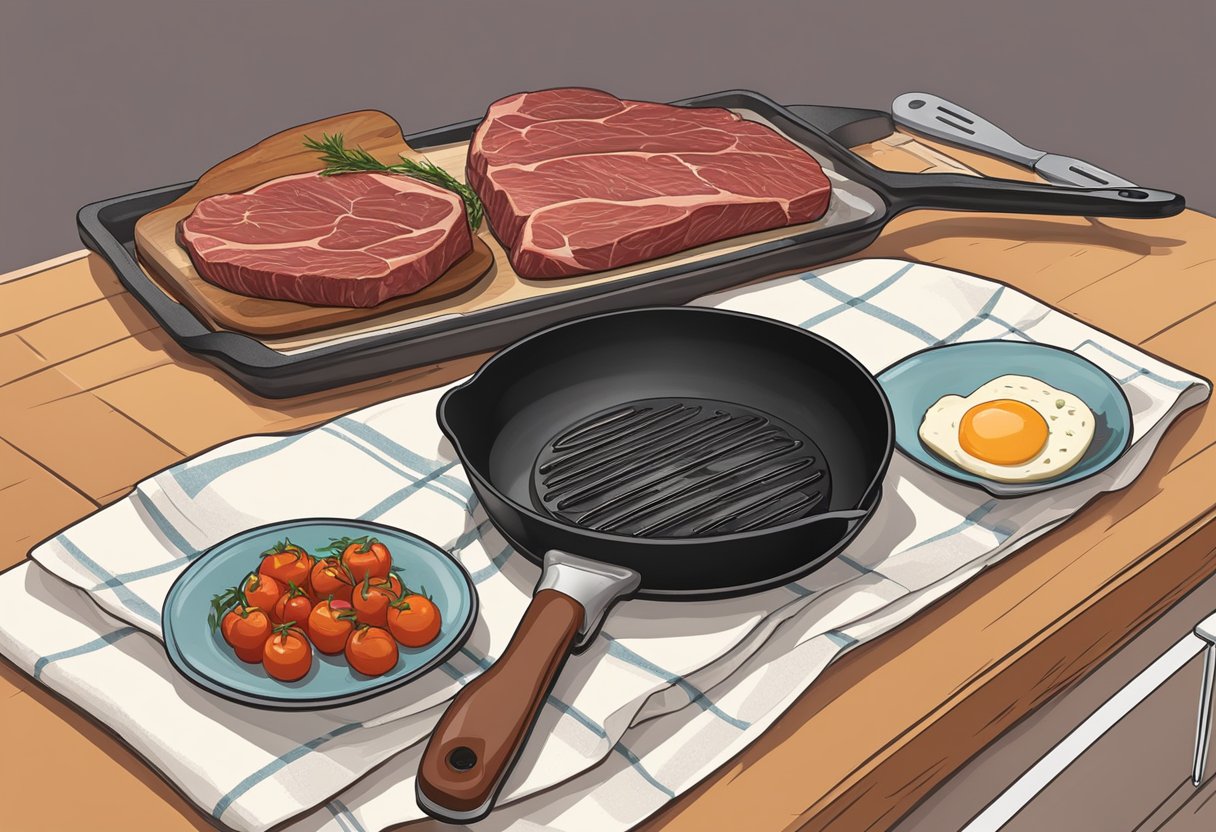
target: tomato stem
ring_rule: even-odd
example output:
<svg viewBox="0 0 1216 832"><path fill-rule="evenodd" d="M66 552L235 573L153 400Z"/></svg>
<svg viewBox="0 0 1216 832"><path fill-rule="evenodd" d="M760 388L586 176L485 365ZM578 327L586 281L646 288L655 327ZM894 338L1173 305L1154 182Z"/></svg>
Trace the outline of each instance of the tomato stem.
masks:
<svg viewBox="0 0 1216 832"><path fill-rule="evenodd" d="M307 554L302 548L291 542L289 538L286 538L282 541L276 542L272 547L261 554L261 557L264 557L281 554L292 554L297 561L302 557Z"/></svg>
<svg viewBox="0 0 1216 832"><path fill-rule="evenodd" d="M294 622L288 621L272 627L273 634L279 637L279 644L285 644L287 637L291 631L299 629Z"/></svg>

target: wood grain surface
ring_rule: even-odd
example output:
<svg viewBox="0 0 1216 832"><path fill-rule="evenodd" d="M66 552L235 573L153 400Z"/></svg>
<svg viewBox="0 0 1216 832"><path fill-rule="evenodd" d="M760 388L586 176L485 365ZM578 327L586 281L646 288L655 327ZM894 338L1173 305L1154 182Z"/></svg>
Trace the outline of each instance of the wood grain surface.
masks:
<svg viewBox="0 0 1216 832"><path fill-rule="evenodd" d="M215 327L264 336L287 336L374 319L396 312L426 306L463 293L475 286L494 265L494 257L484 240L474 235L472 251L446 271L442 277L413 294L390 299L372 308L318 306L289 301L253 297L228 290L202 278L177 238L177 227L203 199L214 195L241 192L276 178L323 169L317 153L304 147L305 137L342 134L348 147L362 147L379 161L390 164L403 157L419 160L426 158L408 146L397 123L385 113L368 110L332 117L285 130L218 164L204 173L190 190L166 206L144 216L136 223L135 240L141 264L160 288Z"/></svg>
<svg viewBox="0 0 1216 832"><path fill-rule="evenodd" d="M885 829L972 755L1057 691L1068 688L1216 568L1216 412L1210 403L1185 413L1166 435L1146 470L1129 488L1099 498L1061 527L996 565L890 634L844 656L827 670L768 732L712 776L644 824L646 829ZM4 518L0 565L17 564L35 543L124 494L142 477L237 436L299 429L388 398L452 381L473 371L486 356L475 356L290 400L261 400L173 343L93 255L0 282L0 511ZM878 256L932 262L999 280L1163 358L1209 378L1216 377L1216 219L1190 211L1170 219L1137 221L916 211L897 217L870 248L849 259ZM9 828L192 829L209 824L115 738L7 664L0 664L1 726L25 749L18 762L11 754L3 772L11 800L4 818ZM916 172L939 170L945 157L987 174L1030 179L1030 174L985 157L899 134L856 150L883 168ZM56 784L73 783L73 800L59 800Z"/></svg>

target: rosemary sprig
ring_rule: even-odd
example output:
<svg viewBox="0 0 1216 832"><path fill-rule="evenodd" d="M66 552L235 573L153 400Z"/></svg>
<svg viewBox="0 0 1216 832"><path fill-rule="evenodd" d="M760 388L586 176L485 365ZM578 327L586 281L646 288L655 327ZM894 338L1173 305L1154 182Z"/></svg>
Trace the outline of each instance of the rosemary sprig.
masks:
<svg viewBox="0 0 1216 832"><path fill-rule="evenodd" d="M306 147L319 153L325 166L320 175L327 176L356 172L383 172L406 175L452 191L460 196L465 205L468 223L471 231L476 232L480 226L484 215L484 210L481 202L471 187L456 180L451 174L428 160L417 161L401 155L399 164L387 165L379 161L361 148L346 148L341 132L331 135L323 133L320 141L306 136L304 142Z"/></svg>
<svg viewBox="0 0 1216 832"><path fill-rule="evenodd" d="M322 552L328 552L334 555L341 555L351 544L360 544L359 552L366 552L370 550L370 542L368 536L364 536L356 538L343 537L338 538L331 538L331 543L324 547L320 547L315 551Z"/></svg>
<svg viewBox="0 0 1216 832"><path fill-rule="evenodd" d="M249 576L236 586L226 589L213 597L210 603L210 611L208 615L208 622L213 633L218 629L222 620L231 609L242 609L249 606L243 588Z"/></svg>

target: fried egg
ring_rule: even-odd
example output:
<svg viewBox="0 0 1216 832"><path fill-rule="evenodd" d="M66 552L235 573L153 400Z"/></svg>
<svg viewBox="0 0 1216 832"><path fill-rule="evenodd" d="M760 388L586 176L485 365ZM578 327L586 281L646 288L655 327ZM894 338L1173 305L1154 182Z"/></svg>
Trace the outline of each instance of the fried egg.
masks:
<svg viewBox="0 0 1216 832"><path fill-rule="evenodd" d="M1017 375L1005 375L989 381L967 396L949 395L942 397L927 410L918 431L920 439L934 453L966 471L998 482L1017 483L1042 481L1065 473L1080 461L1094 437L1094 416L1086 404L1074 394L1055 388L1036 378Z"/></svg>

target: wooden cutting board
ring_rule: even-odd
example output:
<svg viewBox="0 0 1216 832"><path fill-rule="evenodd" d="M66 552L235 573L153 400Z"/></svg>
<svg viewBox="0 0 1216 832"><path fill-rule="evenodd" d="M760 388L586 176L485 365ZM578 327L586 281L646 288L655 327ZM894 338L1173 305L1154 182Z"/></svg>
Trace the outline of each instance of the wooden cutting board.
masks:
<svg viewBox="0 0 1216 832"><path fill-rule="evenodd" d="M323 169L317 153L304 147L304 137L320 138L322 134L342 134L348 147L362 147L380 161L393 164L402 155L419 160L426 157L406 145L400 126L384 112L368 110L333 117L285 130L220 163L207 171L189 191L170 204L140 218L135 227L136 250L141 263L163 290L220 329L229 329L259 336L288 336L365 321L407 309L422 307L461 294L476 285L494 266L494 255L481 237L473 235L473 251L451 267L442 277L414 294L391 299L371 308L332 307L252 297L236 293L202 279L176 237L177 227L202 199L218 194L240 192L275 178Z"/></svg>
<svg viewBox="0 0 1216 832"><path fill-rule="evenodd" d="M348 147L361 146L381 161L394 162L399 152L418 159L423 156L405 143L399 126L389 115L376 111L362 111L302 125L276 135L208 171L190 192L171 205L143 217L136 226L136 244L147 272L166 292L219 329L231 329L250 334L271 349L288 354L333 345L439 318L565 293L570 290L635 278L675 266L684 266L807 232L845 219L835 213L854 210L835 200L826 217L803 225L784 227L720 241L652 260L595 273L565 278L534 280L515 274L506 251L492 233L487 220L476 233L474 257L488 251L492 260L484 277L457 288L458 276L450 273L432 286L437 293L446 285L451 294L412 297L379 305L370 316L355 310L327 310L323 316L316 313L317 307L273 301L260 301L231 293L202 281L174 237L177 224L203 196L246 189L270 178L319 168L315 155L302 146L304 135L341 132ZM468 151L468 141L427 148L425 157L463 183ZM296 316L307 313L306 326L298 326Z"/></svg>

